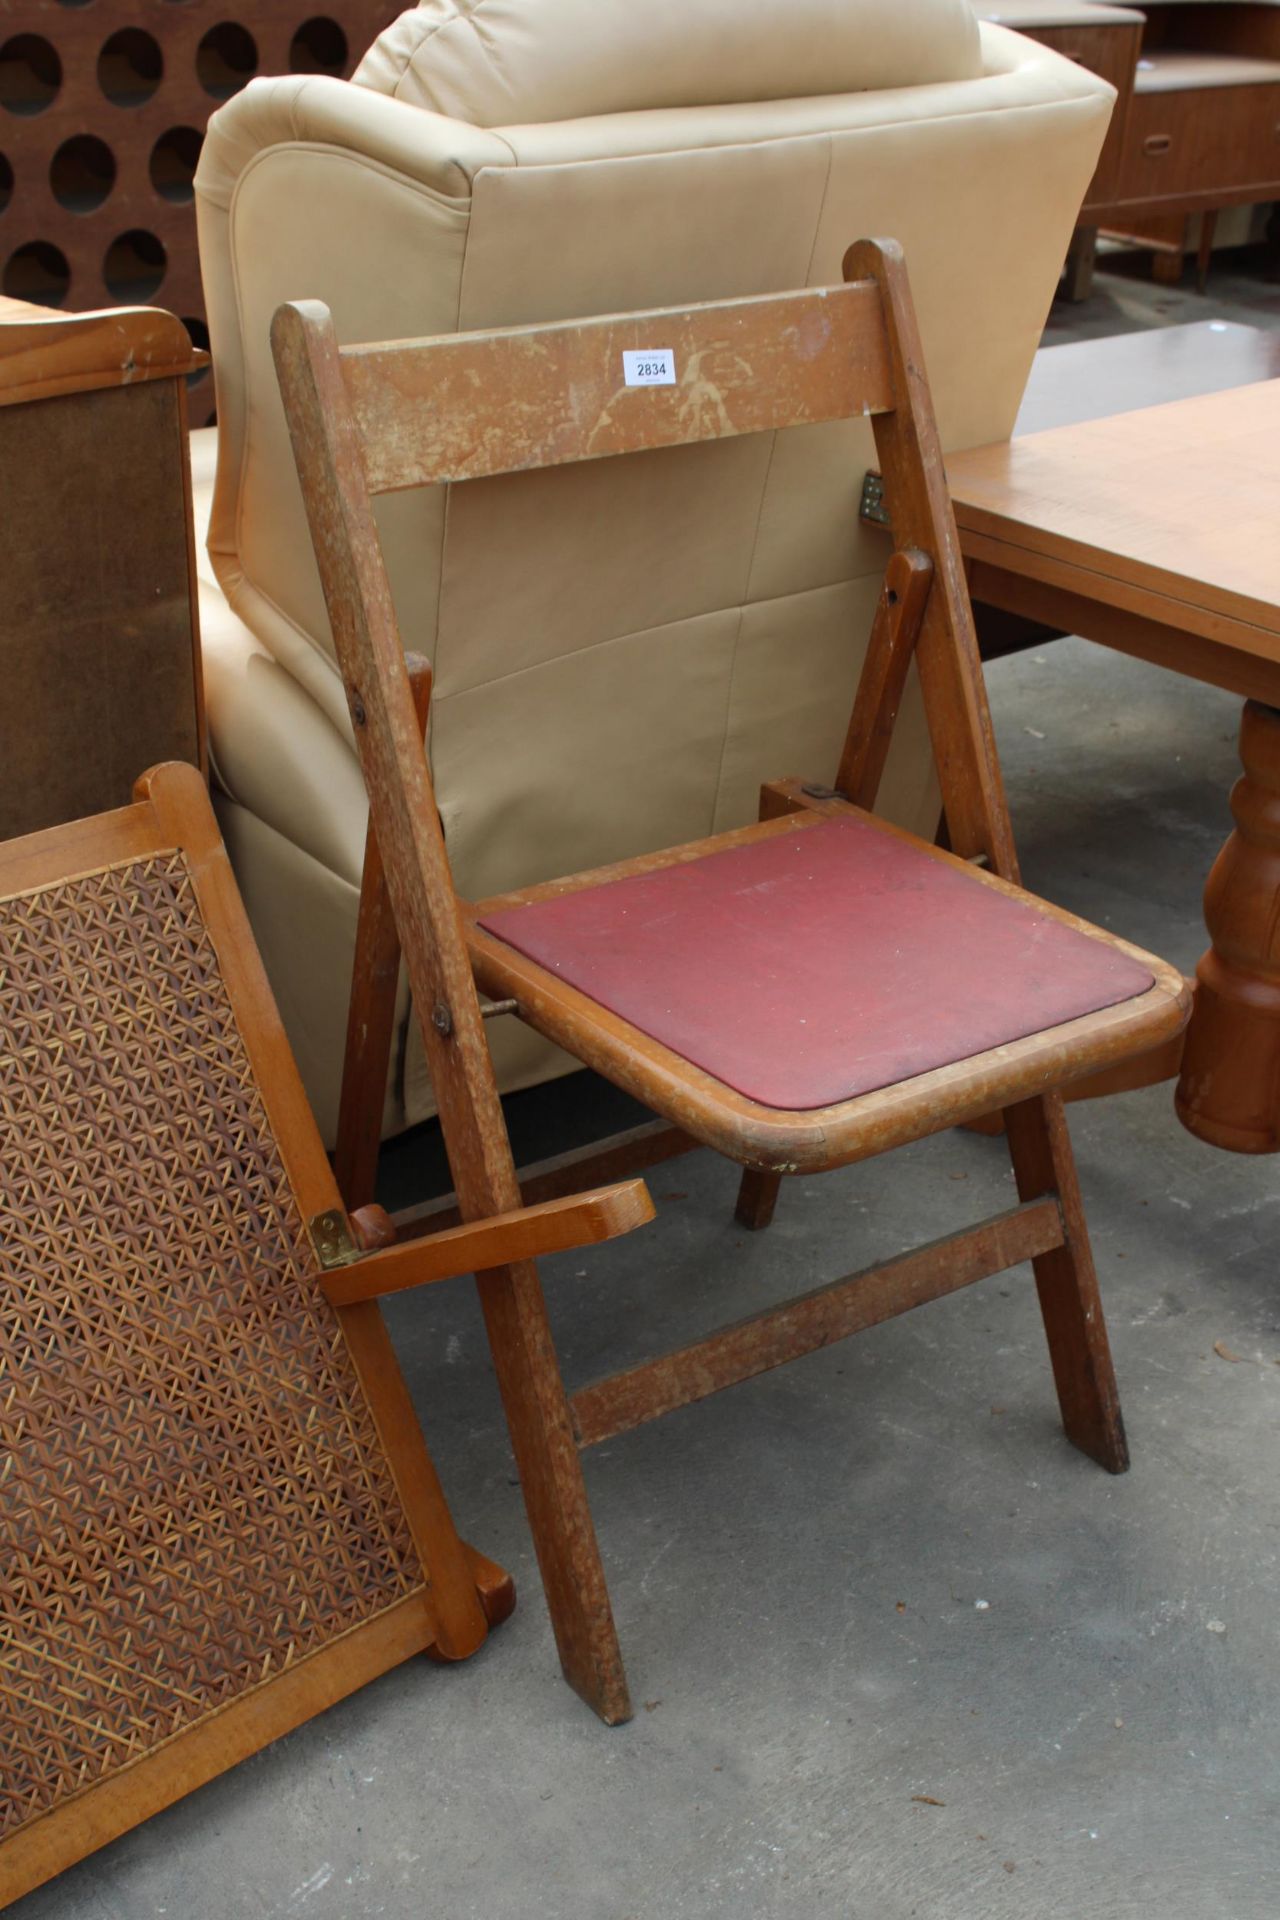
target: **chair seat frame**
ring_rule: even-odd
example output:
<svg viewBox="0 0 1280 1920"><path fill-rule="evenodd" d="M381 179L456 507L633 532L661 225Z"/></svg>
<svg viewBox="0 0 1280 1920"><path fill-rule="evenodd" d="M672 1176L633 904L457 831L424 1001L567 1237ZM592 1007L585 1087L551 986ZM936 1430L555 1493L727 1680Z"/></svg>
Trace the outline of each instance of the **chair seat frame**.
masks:
<svg viewBox="0 0 1280 1920"><path fill-rule="evenodd" d="M495 914L754 843L841 816L864 820L881 832L963 872L972 883L1026 903L1027 892L836 797L814 797L794 778L767 787L764 802L774 811L763 823L463 906L466 940L479 986L494 999L514 998L522 1019L702 1143L745 1167L780 1175L831 1171L1029 1096L1049 1082L1060 1086L1156 1043L1180 1027L1180 976L1164 964L1146 993L850 1100L797 1112L768 1106L737 1092L486 929L482 923ZM1038 910L1062 926L1092 936L1088 922L1038 900ZM1124 941L1108 938L1105 945L1149 966L1149 956Z"/></svg>

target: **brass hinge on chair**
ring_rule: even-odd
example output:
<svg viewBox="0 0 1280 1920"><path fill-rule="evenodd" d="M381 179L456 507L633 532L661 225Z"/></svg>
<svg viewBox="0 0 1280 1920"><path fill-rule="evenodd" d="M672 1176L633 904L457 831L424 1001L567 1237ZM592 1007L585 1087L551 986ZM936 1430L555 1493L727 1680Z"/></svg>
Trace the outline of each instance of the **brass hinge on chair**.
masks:
<svg viewBox="0 0 1280 1920"><path fill-rule="evenodd" d="M346 1214L340 1209L330 1209L317 1214L309 1221L309 1232L316 1255L322 1270L329 1271L352 1264L361 1258L361 1250L356 1246Z"/></svg>

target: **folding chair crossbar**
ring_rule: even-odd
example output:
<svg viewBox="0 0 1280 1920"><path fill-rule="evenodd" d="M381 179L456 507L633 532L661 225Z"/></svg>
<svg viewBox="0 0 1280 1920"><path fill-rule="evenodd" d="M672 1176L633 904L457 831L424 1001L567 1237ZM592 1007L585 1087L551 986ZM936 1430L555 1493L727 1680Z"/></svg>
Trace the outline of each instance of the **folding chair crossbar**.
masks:
<svg viewBox="0 0 1280 1920"><path fill-rule="evenodd" d="M1128 1464L1118 1399L1059 1088L1091 1070L1163 1043L1185 1023L1189 1001L1180 975L1039 901L1036 911L1127 957L1130 977L1151 983L1096 995L983 1051L936 1053L895 1082L813 1111L765 1108L661 1038L669 1001L631 1020L548 961L547 929L573 928L580 962L597 925L607 946L610 907L553 915L550 896L639 876L658 905L685 886L671 865L707 860L728 841L755 849L787 822L846 842L840 872L902 874L910 859L930 901L956 892L925 859L870 844L896 831L870 818L912 661L917 667L953 858L967 886L1023 896L920 343L899 248L863 240L845 255L844 286L494 332L340 348L327 310L309 302L279 310L271 340L372 813L341 1154L358 1186L371 1183L391 1027L387 1013L365 1020L368 999L393 992L401 940L456 1191L454 1199L402 1223L406 1233L511 1213L522 1200L490 1059L477 987L647 1101L659 1120L617 1141L528 1170L522 1193L526 1207L708 1143L745 1168L738 1218L765 1225L783 1172L845 1164L1001 1106L1020 1204L1008 1214L818 1290L578 1392L570 1405L559 1374L536 1270L526 1259L481 1274L481 1299L565 1675L607 1721L627 1717L629 1701L580 1466L579 1448L1028 1258L1032 1261L1064 1427L1073 1442L1112 1472ZM464 910L456 899L423 746L424 680L415 707L372 511L376 494L869 415L895 538L833 787L783 780L762 790L760 825ZM513 931L523 908L543 915L536 959ZM970 923L1003 914L987 899Z"/></svg>
<svg viewBox="0 0 1280 1920"><path fill-rule="evenodd" d="M977 1282L993 1274L1065 1246L1066 1232L1057 1199L1049 1198L1020 1205L959 1234L941 1237L888 1263L864 1269L720 1329L705 1338L583 1388L570 1397L580 1447L588 1448L659 1416Z"/></svg>

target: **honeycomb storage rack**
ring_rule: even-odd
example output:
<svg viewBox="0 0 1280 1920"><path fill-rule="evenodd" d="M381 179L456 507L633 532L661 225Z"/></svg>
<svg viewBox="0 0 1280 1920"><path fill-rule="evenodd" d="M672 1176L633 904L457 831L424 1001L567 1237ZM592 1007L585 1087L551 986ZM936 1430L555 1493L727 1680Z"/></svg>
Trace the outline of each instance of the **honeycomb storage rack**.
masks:
<svg viewBox="0 0 1280 1920"><path fill-rule="evenodd" d="M346 78L371 40L403 9L391 0L260 0L233 10L219 0L8 0L0 9L0 290L16 298L79 310L119 304L158 304L181 316L197 346L209 344L198 265L192 180L209 114L258 73L319 72ZM205 372L190 395L192 424L204 424L213 412L212 382Z"/></svg>

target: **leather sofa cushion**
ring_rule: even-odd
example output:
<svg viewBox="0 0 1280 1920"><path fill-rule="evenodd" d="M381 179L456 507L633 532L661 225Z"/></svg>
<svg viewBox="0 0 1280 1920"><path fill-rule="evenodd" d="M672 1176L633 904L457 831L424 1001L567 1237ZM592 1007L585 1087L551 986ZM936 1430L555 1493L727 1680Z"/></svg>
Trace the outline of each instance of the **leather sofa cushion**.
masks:
<svg viewBox="0 0 1280 1920"><path fill-rule="evenodd" d="M456 120L488 128L632 111L851 93L975 78L982 72L978 28L968 0L704 0L694 9L681 0L423 0L375 40L354 76L357 83Z"/></svg>

